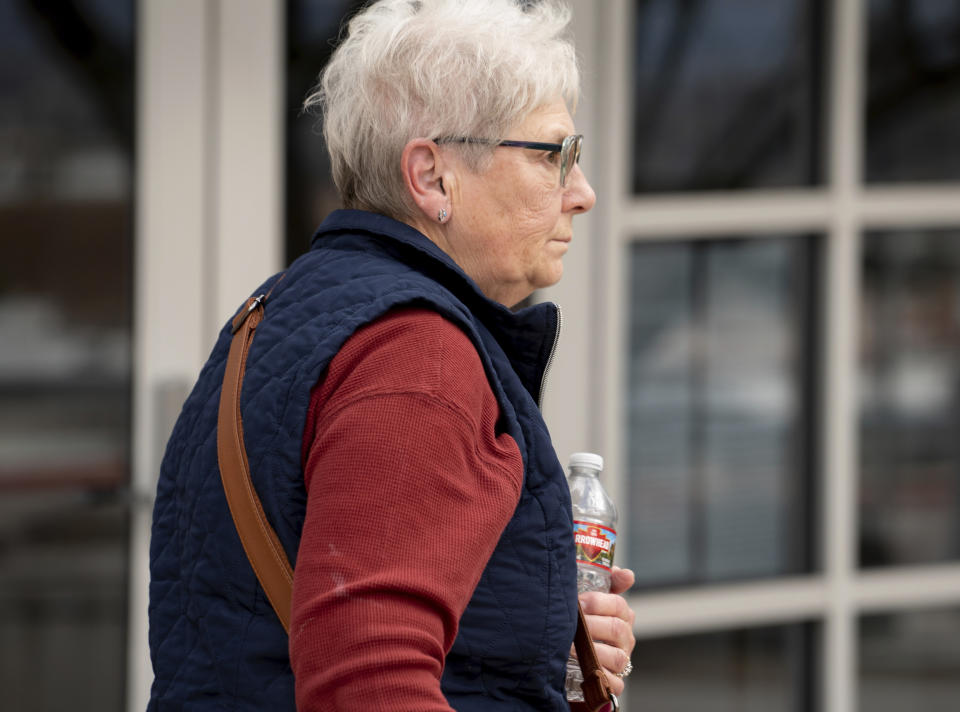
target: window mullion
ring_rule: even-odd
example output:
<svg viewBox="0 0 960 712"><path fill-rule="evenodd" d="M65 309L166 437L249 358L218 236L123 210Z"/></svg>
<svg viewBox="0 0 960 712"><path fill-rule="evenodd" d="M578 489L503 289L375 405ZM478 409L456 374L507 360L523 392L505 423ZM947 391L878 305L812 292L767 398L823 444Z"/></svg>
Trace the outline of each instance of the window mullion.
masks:
<svg viewBox="0 0 960 712"><path fill-rule="evenodd" d="M856 612L853 589L857 559L857 409L856 405L858 312L860 273L860 227L858 216L861 177L864 7L862 0L842 0L834 5L831 25L834 29L832 41L831 83L829 102L830 152L829 187L833 204L833 217L827 240L824 361L822 436L824 451L822 498L824 530L823 563L829 590L823 654L824 712L853 712L857 706L856 673Z"/></svg>

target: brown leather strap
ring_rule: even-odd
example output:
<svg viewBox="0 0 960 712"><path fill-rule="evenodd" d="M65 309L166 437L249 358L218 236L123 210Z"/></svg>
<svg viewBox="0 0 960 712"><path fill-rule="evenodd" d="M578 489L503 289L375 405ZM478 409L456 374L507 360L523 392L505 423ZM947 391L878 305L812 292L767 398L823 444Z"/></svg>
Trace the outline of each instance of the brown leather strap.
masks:
<svg viewBox="0 0 960 712"><path fill-rule="evenodd" d="M265 296L249 299L245 308L235 318L233 324L234 335L230 347L224 375L218 414L217 446L220 474L233 520L248 558L269 600L285 630L289 631L292 592L293 571L285 552L275 532L267 519L251 479L248 461L244 444L240 400L247 355L257 326L263 318L263 303Z"/></svg>
<svg viewBox="0 0 960 712"><path fill-rule="evenodd" d="M245 306L233 320L233 334L224 374L218 416L217 449L221 478L233 520L250 563L285 631L289 632L292 592L293 570L278 537L267 519L252 481L244 443L240 399L246 360L256 329L263 318L264 306L268 294L248 299ZM578 624L574 642L584 679L582 686L585 702L570 704L573 712L596 712L606 707L613 712L619 709L619 704L598 661L594 644L588 633L583 612L578 602Z"/></svg>
<svg viewBox="0 0 960 712"><path fill-rule="evenodd" d="M594 643L588 632L584 612L578 602L578 623L574 643L583 678L581 686L584 697L584 702L570 702L571 712L596 712L604 709L615 712L619 709L619 701L612 691L604 671L598 660Z"/></svg>

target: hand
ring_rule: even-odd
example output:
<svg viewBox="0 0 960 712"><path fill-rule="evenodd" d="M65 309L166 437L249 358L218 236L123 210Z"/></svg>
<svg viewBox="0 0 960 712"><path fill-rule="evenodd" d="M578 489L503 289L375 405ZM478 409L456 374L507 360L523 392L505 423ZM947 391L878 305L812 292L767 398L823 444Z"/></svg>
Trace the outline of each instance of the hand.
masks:
<svg viewBox="0 0 960 712"><path fill-rule="evenodd" d="M634 584L635 576L631 570L612 567L611 593L589 592L580 594L580 600L585 616L588 630L594 642L599 662L604 668L614 694L621 695L625 686L623 679L616 675L626 668L636 641L633 632L635 614L628 606L625 599L619 594L627 590Z"/></svg>

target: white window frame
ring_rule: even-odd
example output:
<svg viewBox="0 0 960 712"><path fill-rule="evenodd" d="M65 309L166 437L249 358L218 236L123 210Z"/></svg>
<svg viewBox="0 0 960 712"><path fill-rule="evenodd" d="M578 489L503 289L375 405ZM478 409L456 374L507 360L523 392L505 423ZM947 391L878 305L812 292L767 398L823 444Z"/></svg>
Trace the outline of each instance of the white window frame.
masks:
<svg viewBox="0 0 960 712"><path fill-rule="evenodd" d="M282 266L283 154L282 96L285 76L283 61L285 9L282 0L139 0L137 4L137 114L134 349L132 493L128 638L127 708L138 712L146 708L152 676L147 643L149 535L159 462L172 425L222 326L251 290Z"/></svg>
<svg viewBox="0 0 960 712"><path fill-rule="evenodd" d="M575 315L586 323L567 327L558 381L564 393L552 392L545 411L560 457L582 446L604 453L612 496L625 502L625 427L623 395L626 391L627 248L638 241L718 235L811 232L824 236L822 310L817 316L822 345L817 414L821 452L814 474L821 497L813 525L820 535L819 568L812 575L630 596L638 639L804 621L819 623L820 709L824 712L853 712L858 709L857 628L861 614L960 605L960 563L860 571L856 555L858 528L857 398L861 236L865 230L879 228L960 226L960 184L867 187L862 181L863 110L866 0L834 0L831 7L825 126L830 153L825 184L812 188L636 197L630 192L631 50L634 22L632 0L575 1L578 50L584 58L585 101L576 123L585 134L585 168L600 197L595 210L579 220L575 238L588 243L588 256L567 255L565 280L545 296L577 305ZM621 517L621 558L627 553L630 512Z"/></svg>

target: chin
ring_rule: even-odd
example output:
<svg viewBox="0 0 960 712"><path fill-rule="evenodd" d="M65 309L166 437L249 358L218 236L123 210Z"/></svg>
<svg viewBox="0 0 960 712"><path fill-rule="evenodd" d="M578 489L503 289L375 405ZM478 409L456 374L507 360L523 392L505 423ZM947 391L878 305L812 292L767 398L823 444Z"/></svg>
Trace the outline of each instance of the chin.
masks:
<svg viewBox="0 0 960 712"><path fill-rule="evenodd" d="M559 282L563 275L563 267L561 262L556 267L543 274L537 282L536 288L541 289L553 286Z"/></svg>

